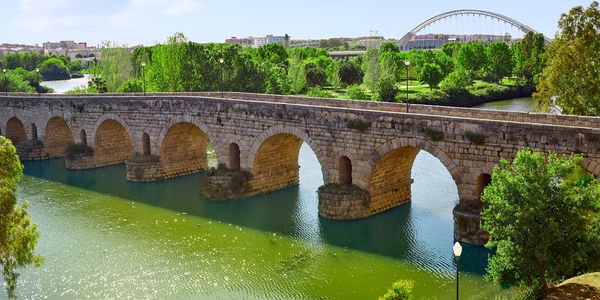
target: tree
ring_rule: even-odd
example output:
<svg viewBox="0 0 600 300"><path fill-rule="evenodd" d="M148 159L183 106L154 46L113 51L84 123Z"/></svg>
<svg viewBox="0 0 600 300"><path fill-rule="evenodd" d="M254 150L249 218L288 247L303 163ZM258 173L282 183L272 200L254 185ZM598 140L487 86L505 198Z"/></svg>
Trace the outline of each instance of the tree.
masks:
<svg viewBox="0 0 600 300"><path fill-rule="evenodd" d="M40 73L44 78L46 80L61 80L70 79L70 74L68 69L63 61L58 58L50 58L43 62L40 68Z"/></svg>
<svg viewBox="0 0 600 300"><path fill-rule="evenodd" d="M509 46L505 42L497 41L492 43L486 48L487 60L489 63L489 68L490 72L496 76L500 80L505 77L510 76L513 66L512 54Z"/></svg>
<svg viewBox="0 0 600 300"><path fill-rule="evenodd" d="M392 52L395 53L400 52L400 49L398 45L394 43L390 42L385 42L387 43L384 43L380 46L379 51L382 53L388 52Z"/></svg>
<svg viewBox="0 0 600 300"><path fill-rule="evenodd" d="M444 79L444 75L440 67L436 64L428 63L421 67L418 76L418 80L421 82L429 85L430 89L432 89L438 86L440 82Z"/></svg>
<svg viewBox="0 0 600 300"><path fill-rule="evenodd" d="M559 31L550 49L550 59L547 67L544 72L544 77L548 90L548 95L558 95L557 103L562 109L564 113L570 114L600 116L600 77L599 73L600 57L600 12L598 2L594 2L586 9L580 6L574 8L567 14L562 15L559 22ZM538 88L542 88L539 84Z"/></svg>
<svg viewBox="0 0 600 300"><path fill-rule="evenodd" d="M442 52L451 57L454 57L462 47L462 44L461 44L457 42L453 42L445 44L442 47Z"/></svg>
<svg viewBox="0 0 600 300"><path fill-rule="evenodd" d="M396 100L395 98L398 92L397 88L395 86L395 81L393 77L389 76L388 77L384 77L379 80L376 87L377 96L380 101L389 102L395 102Z"/></svg>
<svg viewBox="0 0 600 300"><path fill-rule="evenodd" d="M284 46L278 43L269 43L257 49L257 52L261 60L270 62L276 64L280 64L287 67L288 53Z"/></svg>
<svg viewBox="0 0 600 300"><path fill-rule="evenodd" d="M482 77L481 74L487 65L487 60L485 48L482 43L478 42L472 42L461 47L456 56L456 61L459 67L463 69L471 72L477 76L475 77Z"/></svg>
<svg viewBox="0 0 600 300"><path fill-rule="evenodd" d="M600 225L600 187L590 174L582 170L579 165L582 159L580 155L564 157L551 152L546 158L543 153L520 149L512 163L504 160L493 170L491 183L485 189L481 198L486 207L481 213L483 229L491 235L487 247L496 248L496 252L487 263L488 278L497 283L540 287L545 291L548 287L548 282L556 281L598 267L600 235L594 229Z"/></svg>
<svg viewBox="0 0 600 300"><path fill-rule="evenodd" d="M377 49L368 49L364 55L362 68L364 73L363 81L369 89L374 90L376 87L379 80L379 57Z"/></svg>
<svg viewBox="0 0 600 300"><path fill-rule="evenodd" d="M448 75L439 85L442 90L448 93L460 93L465 92L467 88L473 84L473 80L469 72L462 69L457 69Z"/></svg>
<svg viewBox="0 0 600 300"><path fill-rule="evenodd" d="M358 84L362 83L362 79L364 75L361 69L359 64L358 64L353 60L346 60L341 63L339 70L339 74L341 82L345 85L349 85Z"/></svg>
<svg viewBox="0 0 600 300"><path fill-rule="evenodd" d="M127 47L104 41L100 50L100 57L99 64L101 68L101 77L105 80L107 88L109 92L114 92L125 82L130 79L132 74L131 53L127 48Z"/></svg>
<svg viewBox="0 0 600 300"><path fill-rule="evenodd" d="M336 90L339 90L342 86L342 81L340 76L340 72L341 62L337 61L331 61L333 62L329 64L326 69L327 73L327 77L330 85Z"/></svg>
<svg viewBox="0 0 600 300"><path fill-rule="evenodd" d="M17 184L22 176L23 168L17 155L16 150L10 141L4 137L0 136L0 217L0 258L0 262L7 294L9 298L15 297L15 289L19 275L17 269L32 265L39 267L43 260L41 257L34 254L37 241L40 235L35 224L31 224L31 218L27 211L28 203L24 202L21 207L17 204L16 191Z"/></svg>
<svg viewBox="0 0 600 300"><path fill-rule="evenodd" d="M514 45L513 49L515 61L515 71L516 75L526 80L526 83L531 85L537 82L538 77L542 72L545 66L544 55L545 51L544 36L538 33L528 32L522 40Z"/></svg>
<svg viewBox="0 0 600 300"><path fill-rule="evenodd" d="M131 79L129 80L124 82L117 90L117 92L122 93L139 93L144 91L143 86L143 81L138 79Z"/></svg>
<svg viewBox="0 0 600 300"><path fill-rule="evenodd" d="M303 90L306 83L306 78L304 68L301 61L297 59L293 58L289 60L288 78L289 78L292 93L299 94Z"/></svg>
<svg viewBox="0 0 600 300"><path fill-rule="evenodd" d="M412 290L414 286L414 281L404 280L399 280L393 284L393 286L384 296L379 298L379 300L410 300L412 297Z"/></svg>
<svg viewBox="0 0 600 300"><path fill-rule="evenodd" d="M327 75L325 70L315 63L310 62L305 64L304 68L306 83L307 87L324 86L327 81Z"/></svg>

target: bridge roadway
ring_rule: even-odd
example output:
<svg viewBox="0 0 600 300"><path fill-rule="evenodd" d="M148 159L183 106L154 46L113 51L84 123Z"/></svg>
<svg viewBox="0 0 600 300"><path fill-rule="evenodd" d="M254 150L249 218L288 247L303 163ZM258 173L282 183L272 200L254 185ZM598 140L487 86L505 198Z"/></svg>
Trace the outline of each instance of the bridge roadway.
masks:
<svg viewBox="0 0 600 300"><path fill-rule="evenodd" d="M600 118L512 112L463 108L312 98L241 93L188 93L178 94L31 95L15 94L0 97L0 133L16 143L21 159L45 159L65 156L68 144L79 144L79 151L71 151L65 159L66 168L85 169L125 163L127 179L139 182L155 181L202 171L207 168L207 142L212 143L219 163L223 164L232 172L249 172L252 176L244 183L245 191L232 191L231 195L242 197L272 192L298 183L298 152L302 143L306 141L318 158L325 183L330 188L319 191L319 212L321 217L347 220L368 217L410 201L412 164L419 151L426 151L437 157L448 170L458 187L459 203L455 209L455 235L460 240L477 244L484 243L487 237L479 228L480 195L485 185L489 183L491 171L501 158L512 159L518 149L525 148L568 154L579 153L584 155L583 167L600 176ZM232 186L233 178L217 176L208 181L222 191ZM346 185L355 185L359 192L338 188ZM93 151L81 151L86 144Z"/></svg>

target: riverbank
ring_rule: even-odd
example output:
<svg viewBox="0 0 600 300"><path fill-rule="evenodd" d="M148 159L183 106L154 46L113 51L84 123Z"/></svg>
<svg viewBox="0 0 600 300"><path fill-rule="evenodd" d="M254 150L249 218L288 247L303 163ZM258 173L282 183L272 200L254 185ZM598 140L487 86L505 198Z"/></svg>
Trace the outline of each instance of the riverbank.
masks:
<svg viewBox="0 0 600 300"><path fill-rule="evenodd" d="M535 87L529 86L509 86L485 83L477 83L465 91L461 92L447 93L440 90L434 90L430 92L420 94L417 98L409 99L410 103L432 105L436 105L460 107L474 107L493 102L521 98L530 98L535 91Z"/></svg>

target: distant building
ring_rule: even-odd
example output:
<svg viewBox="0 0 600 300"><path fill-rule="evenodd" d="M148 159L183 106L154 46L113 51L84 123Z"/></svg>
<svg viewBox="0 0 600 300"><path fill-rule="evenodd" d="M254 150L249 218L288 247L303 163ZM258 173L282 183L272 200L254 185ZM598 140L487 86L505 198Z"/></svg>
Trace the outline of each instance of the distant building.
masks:
<svg viewBox="0 0 600 300"><path fill-rule="evenodd" d="M224 43L237 44L244 46L251 46L257 48L267 44L276 43L282 44L285 48L290 46L290 38L288 34L281 36L268 35L264 37L254 37L240 38L234 37L226 39Z"/></svg>
<svg viewBox="0 0 600 300"><path fill-rule="evenodd" d="M84 56L91 54L97 54L97 47L88 47L87 42L77 42L66 40L67 41L53 42L47 42L43 43L43 48L44 54L49 55L55 54L60 55L66 55L73 58L80 54Z"/></svg>
<svg viewBox="0 0 600 300"><path fill-rule="evenodd" d="M28 52L37 51L41 52L44 50L38 45L16 44L4 43L0 45L0 53L5 54L21 53Z"/></svg>
<svg viewBox="0 0 600 300"><path fill-rule="evenodd" d="M437 49L442 48L445 44L453 42L466 43L478 41L484 44L488 44L495 41L511 42L511 36L507 34L505 35L476 34L470 35L435 34L434 34L426 34L415 36L407 45L405 50L416 49Z"/></svg>

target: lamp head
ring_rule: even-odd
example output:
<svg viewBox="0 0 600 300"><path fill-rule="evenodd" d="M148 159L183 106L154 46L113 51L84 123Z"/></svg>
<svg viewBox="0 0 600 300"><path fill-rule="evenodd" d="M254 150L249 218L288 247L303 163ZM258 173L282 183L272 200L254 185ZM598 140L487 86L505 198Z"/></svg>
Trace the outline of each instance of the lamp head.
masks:
<svg viewBox="0 0 600 300"><path fill-rule="evenodd" d="M460 243L458 242L456 242L453 247L453 252L456 257L460 257L462 253L462 247Z"/></svg>
<svg viewBox="0 0 600 300"><path fill-rule="evenodd" d="M35 71L39 73L40 69L38 68L36 68Z"/></svg>
<svg viewBox="0 0 600 300"><path fill-rule="evenodd" d="M145 62L141 62L141 67L145 67L146 65L146 63Z"/></svg>
<svg viewBox="0 0 600 300"><path fill-rule="evenodd" d="M411 62L409 60L405 60L404 63L407 67L409 66Z"/></svg>
<svg viewBox="0 0 600 300"><path fill-rule="evenodd" d="M223 64L224 62L224 58L220 58L219 61L219 63Z"/></svg>
<svg viewBox="0 0 600 300"><path fill-rule="evenodd" d="M5 72L6 74L7 70L5 68L2 70L4 74Z"/></svg>

